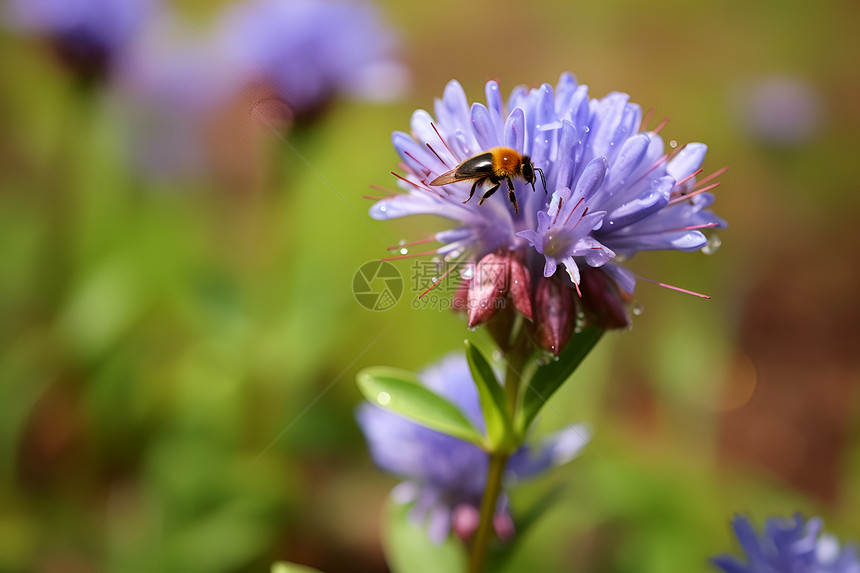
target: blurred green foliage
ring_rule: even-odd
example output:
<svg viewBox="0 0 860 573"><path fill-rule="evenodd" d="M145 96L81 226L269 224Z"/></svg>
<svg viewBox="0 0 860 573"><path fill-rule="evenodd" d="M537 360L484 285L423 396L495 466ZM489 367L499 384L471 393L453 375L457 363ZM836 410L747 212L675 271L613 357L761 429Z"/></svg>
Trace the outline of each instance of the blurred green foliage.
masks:
<svg viewBox="0 0 860 573"><path fill-rule="evenodd" d="M513 496L514 513L524 515L554 486L561 488L548 509L507 549L498 571L705 572L706 557L732 548L727 523L736 510L762 518L797 511L824 515L828 531L860 539L860 468L856 357L835 352L828 339L807 338L780 346L787 372L831 372L843 385L821 387L834 396L833 464L815 469L825 486L739 454L725 438L732 411L748 407L750 396L726 407L722 398L751 360L761 382L771 363L752 354L759 341L784 340L749 323L752 293L801 237L815 248L783 269L784 288L797 294L784 305L785 330L804 332L810 313L793 312L830 296L849 301L856 297L856 229L857 82L856 3L663 3L452 2L429 4L384 3L399 28L416 81L409 101L387 106L337 101L324 116L287 134L289 146L263 132L256 184L245 191L215 176L188 180L153 179L135 170L108 89L82 91L34 40L0 34L0 442L0 571L94 571L207 573L267 570L276 559L303 563L331 573L385 570L379 530L388 489L395 482L372 469L353 419L356 371L376 363L414 370L460 346L467 335L486 345L483 332L467 333L463 319L451 313L410 308L409 261L399 264L408 284L404 299L391 311L371 313L354 302L350 287L355 270L401 240L420 237L414 221L378 223L366 217L368 184L393 187L390 131L407 129L412 109L429 106L449 79L457 77L476 100L486 79L499 78L505 91L517 83L554 82L561 70L572 70L598 96L612 89L629 91L635 101L673 117L663 136L681 141L704 139L711 147L706 169L730 164L715 209L731 223L719 255L643 254L634 263L641 274L714 295L709 303L642 283L636 297L645 309L632 332L608 335L575 378L560 390L541 420L541 432L584 420L595 427L594 444L582 457L545 479L523 485ZM735 84L781 71L807 78L825 101L827 124L806 145L770 149L745 136L732 117L728 100ZM798 423L791 432L764 423L748 427L750 442L768 434L806 465L815 446ZM856 341L856 305L815 311L835 339ZM795 415L791 404L772 402L763 420ZM795 267L825 268L811 283L792 280ZM182 5L188 18L216 10L205 2ZM814 385L818 381L798 375L785 385ZM400 521L388 535L415 536Z"/></svg>

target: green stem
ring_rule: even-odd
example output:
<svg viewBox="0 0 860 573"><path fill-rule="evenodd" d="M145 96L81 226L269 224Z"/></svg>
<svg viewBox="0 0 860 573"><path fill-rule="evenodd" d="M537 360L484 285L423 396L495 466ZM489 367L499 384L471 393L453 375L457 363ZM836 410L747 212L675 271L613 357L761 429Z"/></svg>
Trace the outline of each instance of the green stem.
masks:
<svg viewBox="0 0 860 573"><path fill-rule="evenodd" d="M480 510L480 520L471 551L469 573L479 573L483 571L488 547L493 533L493 520L498 499L501 492L503 475L508 458L508 454L491 454L488 473L488 477Z"/></svg>
<svg viewBox="0 0 860 573"><path fill-rule="evenodd" d="M470 558L469 573L482 573L489 545L493 535L493 520L501 491L503 478L507 462L510 456L507 452L490 452L488 475L480 510L480 521L472 544ZM505 388L510 419L513 420L518 405L522 370L529 355L529 342L526 330L522 328L516 333L516 338L507 357Z"/></svg>

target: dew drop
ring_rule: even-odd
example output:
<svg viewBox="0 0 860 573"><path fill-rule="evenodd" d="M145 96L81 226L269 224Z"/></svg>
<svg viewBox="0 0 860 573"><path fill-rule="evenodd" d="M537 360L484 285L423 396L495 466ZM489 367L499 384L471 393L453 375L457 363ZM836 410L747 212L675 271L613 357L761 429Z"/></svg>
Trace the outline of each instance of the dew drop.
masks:
<svg viewBox="0 0 860 573"><path fill-rule="evenodd" d="M377 396L377 400L380 405L385 406L389 404L391 400L391 397L389 393L385 392L380 392Z"/></svg>
<svg viewBox="0 0 860 573"><path fill-rule="evenodd" d="M634 302L631 307L631 311L634 316L641 316L644 312L644 306L637 302Z"/></svg>
<svg viewBox="0 0 860 573"><path fill-rule="evenodd" d="M675 148L678 146L678 142L675 140L671 140L669 143L670 147L674 149Z"/></svg>
<svg viewBox="0 0 860 573"><path fill-rule="evenodd" d="M707 255L711 255L717 252L721 245L721 240L717 234L711 234L708 238L706 245L700 250Z"/></svg>
<svg viewBox="0 0 860 573"><path fill-rule="evenodd" d="M400 251L401 255L405 255L408 254L408 249L406 248L401 248Z"/></svg>
<svg viewBox="0 0 860 573"><path fill-rule="evenodd" d="M378 210L383 213L384 213L387 211L387 207L386 205L382 205L378 207Z"/></svg>

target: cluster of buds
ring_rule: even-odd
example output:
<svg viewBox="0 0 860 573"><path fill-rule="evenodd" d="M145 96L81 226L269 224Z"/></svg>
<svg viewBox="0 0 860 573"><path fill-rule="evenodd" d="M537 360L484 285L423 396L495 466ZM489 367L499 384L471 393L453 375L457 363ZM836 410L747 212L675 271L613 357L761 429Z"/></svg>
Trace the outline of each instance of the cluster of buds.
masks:
<svg viewBox="0 0 860 573"><path fill-rule="evenodd" d="M517 314L525 318L535 344L544 351L556 355L565 347L577 329L590 326L606 329L619 329L629 327L632 296L622 291L610 277L599 269L584 269L577 289L572 288L566 276L538 277L535 282L525 262L523 252L499 250L483 257L460 283L454 294L453 308L465 312L470 329L484 324L503 350L509 343L509 336Z"/></svg>

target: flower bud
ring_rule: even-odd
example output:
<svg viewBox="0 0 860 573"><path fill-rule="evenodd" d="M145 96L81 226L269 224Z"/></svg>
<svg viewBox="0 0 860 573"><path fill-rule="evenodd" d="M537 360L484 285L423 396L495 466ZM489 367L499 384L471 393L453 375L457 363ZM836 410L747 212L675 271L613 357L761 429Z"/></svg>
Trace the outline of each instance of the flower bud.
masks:
<svg viewBox="0 0 860 573"><path fill-rule="evenodd" d="M589 324L604 329L615 329L626 328L630 323L630 319L627 309L632 297L621 290L614 280L601 270L595 269L587 269L582 274L580 289L582 294L581 302Z"/></svg>
<svg viewBox="0 0 860 573"><path fill-rule="evenodd" d="M534 333L535 341L540 348L557 356L570 340L574 329L575 317L575 306L572 290L558 280L551 278L541 278L537 286L535 297L535 326Z"/></svg>

